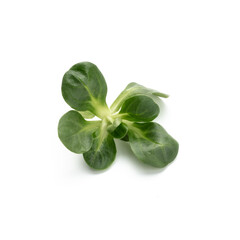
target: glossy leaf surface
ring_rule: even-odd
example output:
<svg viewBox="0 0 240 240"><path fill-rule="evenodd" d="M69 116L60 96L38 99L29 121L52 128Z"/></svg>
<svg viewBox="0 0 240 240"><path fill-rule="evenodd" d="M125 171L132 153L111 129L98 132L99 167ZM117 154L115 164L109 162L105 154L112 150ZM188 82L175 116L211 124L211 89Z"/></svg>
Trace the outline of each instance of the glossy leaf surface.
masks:
<svg viewBox="0 0 240 240"><path fill-rule="evenodd" d="M124 102L120 111L120 114L123 114L122 118L132 121L143 122L147 122L151 121L157 117L160 111L159 106L149 97L141 95L139 95L128 99Z"/></svg>
<svg viewBox="0 0 240 240"><path fill-rule="evenodd" d="M72 110L63 115L59 122L58 127L58 135L60 139L65 146L67 148L71 151L75 153L82 153L87 151L91 148L93 140L93 136L92 135L95 130L99 127L99 122L93 122L85 121L83 117L77 112L73 110Z"/></svg>
<svg viewBox="0 0 240 240"><path fill-rule="evenodd" d="M176 140L171 137L159 124L152 122L148 123L133 123L129 129L129 133L128 131L130 145L133 152L137 158L147 164L158 168L162 168L174 160L177 155L179 146Z"/></svg>
<svg viewBox="0 0 240 240"><path fill-rule="evenodd" d="M89 62L82 62L77 64L70 68L70 70L66 72L63 78L62 85L62 93L63 97L68 104L73 108L80 111L89 111L97 115L107 107L106 102L107 86L104 78L97 66Z"/></svg>

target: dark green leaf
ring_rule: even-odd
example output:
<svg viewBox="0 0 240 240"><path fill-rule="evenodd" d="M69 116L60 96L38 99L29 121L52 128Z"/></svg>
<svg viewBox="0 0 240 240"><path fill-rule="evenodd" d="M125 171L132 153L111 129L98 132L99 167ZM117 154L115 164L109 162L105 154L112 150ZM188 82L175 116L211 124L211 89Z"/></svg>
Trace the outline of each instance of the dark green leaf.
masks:
<svg viewBox="0 0 240 240"><path fill-rule="evenodd" d="M155 167L162 168L174 160L177 155L179 146L176 140L173 139L160 125L156 123L151 122L149 123L134 123L129 126L129 132L128 132L131 149L138 159L145 163Z"/></svg>
<svg viewBox="0 0 240 240"><path fill-rule="evenodd" d="M157 117L160 111L158 105L149 97L141 95L139 95L128 99L124 102L120 111L120 114L122 114L122 118L132 121L142 122L146 122L151 121Z"/></svg>
<svg viewBox="0 0 240 240"><path fill-rule="evenodd" d="M108 109L106 103L107 86L104 78L97 66L89 62L82 62L77 64L70 68L70 70L66 72L63 78L62 85L62 93L63 97L68 104L73 108L80 111L89 111L98 116L104 115Z"/></svg>
<svg viewBox="0 0 240 240"><path fill-rule="evenodd" d="M128 132L124 137L120 139L120 140L128 142L129 140Z"/></svg>
<svg viewBox="0 0 240 240"><path fill-rule="evenodd" d="M104 169L110 166L113 161L114 161L116 154L116 148L115 143L112 136L107 132L106 127L104 121L103 122L101 128L97 130L94 134L94 140L91 149L83 154L85 160L87 164L91 167L95 169Z"/></svg>
<svg viewBox="0 0 240 240"><path fill-rule="evenodd" d="M77 112L73 110L72 110L63 115L59 122L58 127L58 135L63 144L71 151L75 153L82 153L87 151L91 148L93 140L93 136L92 135L95 130L99 127L99 122L94 121L85 121L81 115Z"/></svg>
<svg viewBox="0 0 240 240"><path fill-rule="evenodd" d="M128 129L126 125L122 123L120 118L118 118L114 120L114 122L110 125L109 125L107 129L110 134L115 138L123 138L127 133Z"/></svg>
<svg viewBox="0 0 240 240"><path fill-rule="evenodd" d="M155 90L150 89L143 86L134 82L128 84L126 88L124 89L113 103L110 108L112 113L114 113L118 111L126 100L132 97L140 95L144 95L150 97L156 102L158 102L159 98L160 97L167 98L168 96L167 94L161 93Z"/></svg>

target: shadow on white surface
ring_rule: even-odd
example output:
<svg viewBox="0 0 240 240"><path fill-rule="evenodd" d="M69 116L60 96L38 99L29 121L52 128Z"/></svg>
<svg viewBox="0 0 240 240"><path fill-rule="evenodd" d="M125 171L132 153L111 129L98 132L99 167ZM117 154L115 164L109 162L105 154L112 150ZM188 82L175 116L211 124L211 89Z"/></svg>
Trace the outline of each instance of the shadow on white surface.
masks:
<svg viewBox="0 0 240 240"><path fill-rule="evenodd" d="M165 117L164 116L167 111L167 108L165 102L166 101L168 100L165 99L163 100L159 98L158 100L157 98L157 104L159 105L160 111L160 112L157 118L152 121L158 122L159 118Z"/></svg>
<svg viewBox="0 0 240 240"><path fill-rule="evenodd" d="M105 173L111 169L115 163L116 162L116 158L115 160L112 164L111 166L106 169L102 170L99 170L89 167L85 161L82 154L80 154L77 162L77 166L79 171L84 172L91 174L99 175L103 173Z"/></svg>

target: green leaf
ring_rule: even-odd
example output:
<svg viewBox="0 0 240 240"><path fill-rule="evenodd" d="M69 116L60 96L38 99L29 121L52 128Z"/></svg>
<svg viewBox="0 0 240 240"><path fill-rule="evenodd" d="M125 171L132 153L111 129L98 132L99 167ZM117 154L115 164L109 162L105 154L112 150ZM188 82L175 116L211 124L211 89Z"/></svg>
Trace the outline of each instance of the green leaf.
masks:
<svg viewBox="0 0 240 240"><path fill-rule="evenodd" d="M89 111L79 111L79 112L82 116L83 118L88 119L93 119L91 118L95 117L95 115Z"/></svg>
<svg viewBox="0 0 240 240"><path fill-rule="evenodd" d="M159 97L167 98L168 96L167 94L161 93L155 90L150 89L143 86L134 82L128 84L126 88L124 89L113 103L110 108L110 109L112 113L116 113L121 107L126 100L132 97L140 95L145 95L152 98L155 102L157 102Z"/></svg>
<svg viewBox="0 0 240 240"><path fill-rule="evenodd" d="M105 169L111 165L115 158L116 154L116 148L115 143L112 136L107 132L107 126L104 120L103 120L101 128L99 128L94 134L93 133L94 137L93 143L91 149L83 154L84 159L89 166L95 169Z"/></svg>
<svg viewBox="0 0 240 240"><path fill-rule="evenodd" d="M128 132L124 137L120 139L120 140L124 141L129 142L129 139Z"/></svg>
<svg viewBox="0 0 240 240"><path fill-rule="evenodd" d="M162 168L174 160L177 155L179 146L176 140L171 137L159 124L152 122L148 123L134 123L129 126L129 133L128 131L130 145L133 152L137 158L147 164L158 168Z"/></svg>
<svg viewBox="0 0 240 240"><path fill-rule="evenodd" d="M63 97L68 104L74 109L81 111L89 111L97 116L102 117L105 113L109 111L106 102L107 86L104 78L97 66L89 62L82 62L77 64L70 68L70 70L66 72L63 78L62 85L62 93Z"/></svg>
<svg viewBox="0 0 240 240"><path fill-rule="evenodd" d="M124 102L120 111L120 117L122 114L122 118L132 121L143 122L147 122L151 121L157 117L160 111L159 106L149 97L141 95L139 95L128 99Z"/></svg>
<svg viewBox="0 0 240 240"><path fill-rule="evenodd" d="M116 146L113 138L118 138L124 141L129 141L133 152L141 161L152 166L160 168L164 167L175 159L178 152L178 144L159 124L150 122L157 117L160 111L158 104L160 97L168 98L168 95L145 87L133 82L129 84L120 94L109 109L106 103L107 86L104 78L97 66L89 62L81 62L73 66L64 74L62 82L62 95L66 102L74 109L63 115L58 124L58 135L63 144L71 151L77 153L83 153L84 159L89 166L96 169L104 169L110 166L114 160L116 155ZM102 119L102 121L87 121L84 119L90 119L96 116Z"/></svg>
<svg viewBox="0 0 240 240"><path fill-rule="evenodd" d="M107 127L107 131L115 138L124 138L125 134L126 135L128 131L128 129L126 125L122 123L120 118L118 118L114 120L112 124Z"/></svg>
<svg viewBox="0 0 240 240"><path fill-rule="evenodd" d="M99 127L100 123L99 121L85 121L81 115L81 114L73 110L70 111L63 115L59 122L58 127L58 135L60 139L65 146L67 148L71 151L75 153L82 153L87 151L91 148L93 140L93 136L92 135L95 130Z"/></svg>

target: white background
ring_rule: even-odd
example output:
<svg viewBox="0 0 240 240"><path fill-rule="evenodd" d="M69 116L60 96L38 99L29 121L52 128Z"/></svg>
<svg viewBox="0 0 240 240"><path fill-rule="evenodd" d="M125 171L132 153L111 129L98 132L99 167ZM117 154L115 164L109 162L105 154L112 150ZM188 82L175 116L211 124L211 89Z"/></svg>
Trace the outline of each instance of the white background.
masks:
<svg viewBox="0 0 240 240"><path fill-rule="evenodd" d="M240 239L240 153L240 116L239 112L240 96L240 2L231 0L147 1L99 1L9 1L0 2L0 103L1 107L0 128L0 239L6 240L13 239L36 240L41 239L79 239L90 240L101 239L105 240L116 239L182 239L186 240L199 239ZM57 137L57 126L59 118L70 109L61 96L61 82L63 74L74 64L82 61L89 61L95 63L103 73L108 85L108 100L109 105L128 83L133 81L169 94L170 98L163 101L161 114L157 120L171 135L179 141L180 149L176 160L164 170L154 169L141 164L132 154L127 143L116 141L118 152L114 164L104 172L93 171L86 165L81 155L73 154L64 147Z"/></svg>

